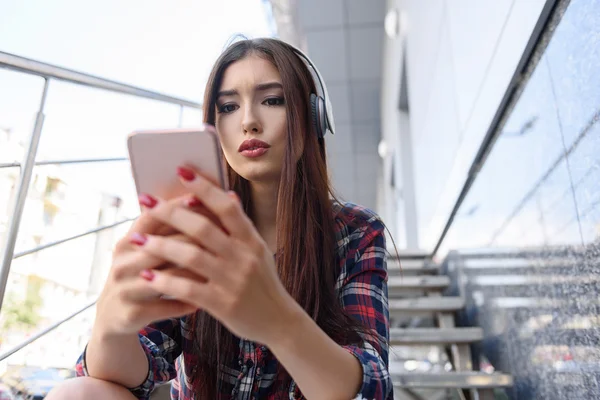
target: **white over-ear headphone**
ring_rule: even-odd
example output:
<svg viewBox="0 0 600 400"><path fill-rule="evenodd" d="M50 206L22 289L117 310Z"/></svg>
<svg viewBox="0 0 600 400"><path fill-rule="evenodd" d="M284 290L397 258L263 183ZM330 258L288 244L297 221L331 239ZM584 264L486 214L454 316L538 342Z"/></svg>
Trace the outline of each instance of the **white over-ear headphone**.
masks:
<svg viewBox="0 0 600 400"><path fill-rule="evenodd" d="M311 93L310 98L312 116L315 129L319 138L323 138L328 130L331 134L335 134L335 127L330 100L325 83L320 73L314 64L306 54L299 49L291 45L298 57L302 59L307 66L310 72L317 90L317 93Z"/></svg>

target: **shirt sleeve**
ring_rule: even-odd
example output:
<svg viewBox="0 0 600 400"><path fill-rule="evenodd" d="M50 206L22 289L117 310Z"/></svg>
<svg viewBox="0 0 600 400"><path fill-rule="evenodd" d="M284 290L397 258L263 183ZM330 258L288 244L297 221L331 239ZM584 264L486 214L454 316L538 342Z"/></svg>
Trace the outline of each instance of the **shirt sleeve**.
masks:
<svg viewBox="0 0 600 400"><path fill-rule="evenodd" d="M352 234L349 252L342 276L342 285L340 293L342 304L347 314L358 320L371 332L363 336L363 343L359 345L348 345L343 347L357 358L362 365L363 373L363 380L360 390L355 399L374 399L383 400L391 398L393 387L388 368L389 315L388 304L386 249L384 226L377 216L373 216L366 227L360 228Z"/></svg>
<svg viewBox="0 0 600 400"><path fill-rule="evenodd" d="M149 373L144 382L137 387L128 389L138 399L149 399L151 393L156 385L170 381L176 377L175 361L181 353L181 330L180 328L181 320L173 318L158 322L145 327L138 334L141 346L146 354L149 366ZM77 376L89 376L86 364L86 348L83 353L79 358L76 367Z"/></svg>

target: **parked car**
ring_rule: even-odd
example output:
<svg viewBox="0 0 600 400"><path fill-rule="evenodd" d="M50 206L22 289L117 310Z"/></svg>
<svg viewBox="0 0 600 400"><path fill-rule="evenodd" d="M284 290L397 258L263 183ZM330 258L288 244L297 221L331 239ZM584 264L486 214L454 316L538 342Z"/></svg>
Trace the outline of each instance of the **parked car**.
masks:
<svg viewBox="0 0 600 400"><path fill-rule="evenodd" d="M13 394L11 389L7 386L0 383L0 400L16 400L16 398Z"/></svg>
<svg viewBox="0 0 600 400"><path fill-rule="evenodd" d="M24 367L15 369L2 378L6 386L10 387L17 399L38 400L42 400L53 387L66 379L75 377L75 371L69 369L55 368Z"/></svg>

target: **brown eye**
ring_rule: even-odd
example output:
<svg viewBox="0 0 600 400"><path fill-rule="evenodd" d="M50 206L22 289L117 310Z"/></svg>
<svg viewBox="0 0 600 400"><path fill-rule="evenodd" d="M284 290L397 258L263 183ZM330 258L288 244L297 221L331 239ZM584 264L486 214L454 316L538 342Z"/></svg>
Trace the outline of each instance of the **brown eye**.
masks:
<svg viewBox="0 0 600 400"><path fill-rule="evenodd" d="M223 105L218 108L218 112L221 113L227 114L232 112L238 109L240 107L234 104L229 103Z"/></svg>
<svg viewBox="0 0 600 400"><path fill-rule="evenodd" d="M270 97L272 98L268 98L262 103L268 106L279 106L284 104L285 102L283 97Z"/></svg>

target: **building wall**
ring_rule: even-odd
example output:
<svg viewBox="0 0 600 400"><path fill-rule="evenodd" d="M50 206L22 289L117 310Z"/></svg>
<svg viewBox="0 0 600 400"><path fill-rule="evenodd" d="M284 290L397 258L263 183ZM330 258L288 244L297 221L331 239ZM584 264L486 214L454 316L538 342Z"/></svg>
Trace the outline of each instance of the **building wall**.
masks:
<svg viewBox="0 0 600 400"><path fill-rule="evenodd" d="M597 121L600 107L599 79L596 73L600 60L598 3L574 0L570 4L514 107L508 115L501 134L463 206L463 210L476 210L459 216L450 233L444 247L467 246L471 247L542 246L558 245L581 246L595 243L599 234L597 155L600 131ZM467 228L470 219L478 221L478 229Z"/></svg>
<svg viewBox="0 0 600 400"><path fill-rule="evenodd" d="M289 8L289 14L276 16L281 37L302 47L317 67L326 83L335 119L335 135L325 137L328 157L328 165L334 190L341 200L349 201L377 210L378 181L381 169L381 160L377 153L377 146L380 140L380 100L383 24L387 0L305 0L301 1L281 0L272 0L274 10L282 14ZM298 25L290 28L291 23Z"/></svg>
<svg viewBox="0 0 600 400"><path fill-rule="evenodd" d="M534 56L536 63L522 91L509 111L496 142L444 243L444 249L487 248L492 252L507 249L529 252L529 256L494 272L482 267L483 262L469 263L461 268L468 302L473 308L468 320L483 326L486 333L484 352L517 377L514 398L523 399L595 399L600 397L600 351L600 322L598 318L600 226L600 80L597 72L600 66L600 3L583 0L560 2L566 8L545 48Z"/></svg>
<svg viewBox="0 0 600 400"><path fill-rule="evenodd" d="M483 354L499 369L514 375L516 385L509 395L514 399L600 399L600 321L598 315L600 284L600 156L600 20L600 2L584 0L558 1L547 28L499 124L497 136L438 253L440 259L451 250L459 250L460 257L453 253L446 266L458 283L458 292L466 296L468 306L461 322L484 327ZM536 1L486 2L479 10L475 2L449 1L436 8L420 9L417 2L405 1L408 22L405 42L407 59L414 180L416 187L419 245L430 249L445 222L482 139L487 131L544 4ZM389 130L395 126L384 122L386 137L392 143ZM407 130L398 129L401 144ZM460 9L469 2L470 10ZM466 32L456 32L457 25Z"/></svg>
<svg viewBox="0 0 600 400"><path fill-rule="evenodd" d="M402 154L401 144L403 136L409 136L412 163L407 165L403 156L399 161L414 179L414 206L406 193L387 200L405 209L404 227L408 228L407 236L419 238L410 246L431 250L435 245L467 177L470 166L500 104L546 2L545 0L503 0L488 2L473 0L432 1L428 2L413 0L388 0L388 9L396 8L402 12L401 33L394 39L386 38L384 55L387 59L384 71L382 102L386 109L382 114L383 136L393 144L393 154ZM400 78L405 57L409 106L410 130L401 131L396 113L400 89ZM400 188L408 182L399 182Z"/></svg>

